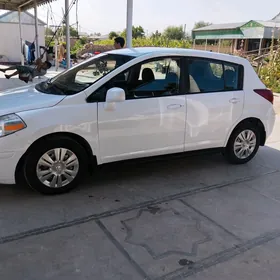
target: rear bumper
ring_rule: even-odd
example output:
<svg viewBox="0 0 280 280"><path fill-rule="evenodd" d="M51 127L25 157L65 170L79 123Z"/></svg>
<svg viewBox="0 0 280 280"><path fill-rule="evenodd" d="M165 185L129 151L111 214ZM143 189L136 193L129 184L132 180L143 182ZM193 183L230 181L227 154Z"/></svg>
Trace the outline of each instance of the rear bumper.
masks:
<svg viewBox="0 0 280 280"><path fill-rule="evenodd" d="M266 135L266 141L269 138L273 131L276 120L276 114L273 108L268 112L266 120L265 119L264 124Z"/></svg>

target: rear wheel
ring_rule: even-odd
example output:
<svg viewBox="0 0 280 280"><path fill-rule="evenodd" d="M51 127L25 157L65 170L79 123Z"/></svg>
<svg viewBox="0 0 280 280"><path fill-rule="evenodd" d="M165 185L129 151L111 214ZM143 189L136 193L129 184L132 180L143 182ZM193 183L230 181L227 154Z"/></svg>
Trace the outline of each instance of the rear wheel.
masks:
<svg viewBox="0 0 280 280"><path fill-rule="evenodd" d="M39 192L45 194L59 194L67 192L76 187L80 182L87 167L87 155L83 147L77 142L67 137L60 137L56 138L52 138L44 140L34 147L28 155L26 159L23 171L27 182L30 187Z"/></svg>
<svg viewBox="0 0 280 280"><path fill-rule="evenodd" d="M249 162L256 154L259 148L260 144L260 134L258 128L251 123L244 123L237 127L233 132L229 140L224 154L226 158L230 163L237 164L243 164Z"/></svg>

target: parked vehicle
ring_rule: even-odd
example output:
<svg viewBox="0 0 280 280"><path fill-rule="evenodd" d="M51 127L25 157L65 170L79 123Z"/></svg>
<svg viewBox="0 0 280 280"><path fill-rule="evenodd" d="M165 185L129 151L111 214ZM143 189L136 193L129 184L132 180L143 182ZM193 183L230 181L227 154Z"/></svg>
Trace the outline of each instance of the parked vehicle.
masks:
<svg viewBox="0 0 280 280"><path fill-rule="evenodd" d="M98 165L116 161L214 148L220 148L227 160L235 164L244 164L252 159L271 133L275 122L275 114L273 108L273 94L263 84L248 61L239 57L211 52L182 49L152 48L138 48L117 50L100 54L79 64L51 79L37 84L0 93L0 183L11 184L24 180L32 188L44 194L55 194L69 191L78 185L93 158ZM156 65L166 65L165 71L156 72Z"/></svg>

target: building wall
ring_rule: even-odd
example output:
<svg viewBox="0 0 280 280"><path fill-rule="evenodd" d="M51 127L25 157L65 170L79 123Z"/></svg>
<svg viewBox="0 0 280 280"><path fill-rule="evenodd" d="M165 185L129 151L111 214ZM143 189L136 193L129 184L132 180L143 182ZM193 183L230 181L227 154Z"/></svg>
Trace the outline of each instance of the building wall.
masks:
<svg viewBox="0 0 280 280"><path fill-rule="evenodd" d="M250 28L242 28L242 31L244 35L244 38L255 38L253 39L259 38L263 38L264 34L264 27L252 27Z"/></svg>
<svg viewBox="0 0 280 280"><path fill-rule="evenodd" d="M280 37L280 30L277 28L265 27L264 32L264 38L269 39L271 39L274 32L274 38L277 39Z"/></svg>
<svg viewBox="0 0 280 280"><path fill-rule="evenodd" d="M0 23L0 36L1 40L0 49L0 55L5 55L10 62L21 62L20 51L20 47L19 24L15 23ZM35 25L22 25L22 39L27 41L34 42L35 38ZM39 25L38 30L39 41L39 45L45 46L45 29L43 25Z"/></svg>

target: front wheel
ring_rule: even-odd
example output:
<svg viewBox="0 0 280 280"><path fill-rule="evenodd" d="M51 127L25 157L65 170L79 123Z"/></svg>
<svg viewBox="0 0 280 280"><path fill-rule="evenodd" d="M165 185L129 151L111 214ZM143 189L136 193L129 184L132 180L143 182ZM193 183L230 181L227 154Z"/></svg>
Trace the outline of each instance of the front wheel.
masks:
<svg viewBox="0 0 280 280"><path fill-rule="evenodd" d="M259 148L260 144L260 134L258 128L252 124L248 123L244 123L235 129L230 137L226 148L224 154L226 158L230 163L237 164L243 164L249 162L256 154Z"/></svg>
<svg viewBox="0 0 280 280"><path fill-rule="evenodd" d="M44 140L33 148L27 157L24 167L24 175L29 186L33 189L43 194L59 194L67 192L76 187L80 182L87 167L87 155L84 148L77 142L67 137L58 137Z"/></svg>

